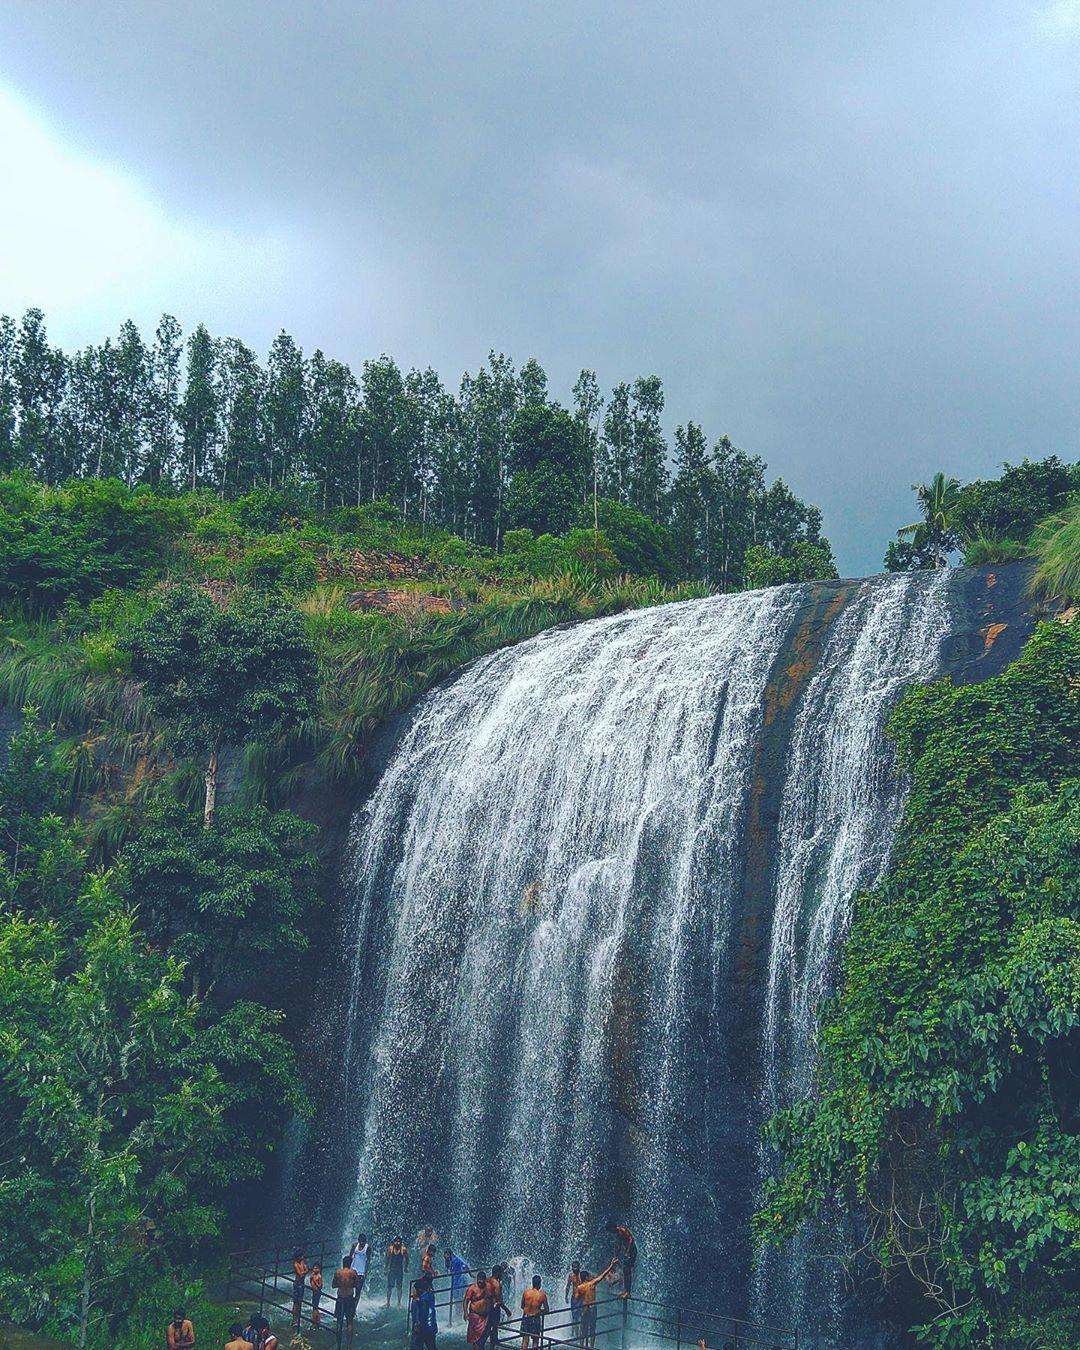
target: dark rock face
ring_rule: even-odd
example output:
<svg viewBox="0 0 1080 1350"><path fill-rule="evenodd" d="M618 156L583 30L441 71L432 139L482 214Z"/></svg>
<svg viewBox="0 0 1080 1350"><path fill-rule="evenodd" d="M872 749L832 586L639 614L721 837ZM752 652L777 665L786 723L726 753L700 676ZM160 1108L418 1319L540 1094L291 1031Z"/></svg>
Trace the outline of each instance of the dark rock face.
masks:
<svg viewBox="0 0 1080 1350"><path fill-rule="evenodd" d="M590 1246L605 1213L627 1214L640 1238L646 1287L667 1297L705 1253L724 1273L717 1301L728 1313L801 1326L810 1344L844 1337L843 1293L804 1249L752 1274L748 1231L764 1166L757 1133L767 1113L809 1089L815 1012L835 970L852 893L881 874L903 797L880 726L906 682L945 674L968 683L992 675L1016 656L1042 613L1027 597L1028 567L1017 564L931 576L824 583L679 605L571 627L488 657L424 699L375 745L371 794L354 821L340 879L341 916L324 951L313 1022L328 1034L319 1061L323 1116L289 1171L284 1204L302 1227L366 1226L377 1232L429 1219L478 1260L524 1252L552 1271Z"/></svg>

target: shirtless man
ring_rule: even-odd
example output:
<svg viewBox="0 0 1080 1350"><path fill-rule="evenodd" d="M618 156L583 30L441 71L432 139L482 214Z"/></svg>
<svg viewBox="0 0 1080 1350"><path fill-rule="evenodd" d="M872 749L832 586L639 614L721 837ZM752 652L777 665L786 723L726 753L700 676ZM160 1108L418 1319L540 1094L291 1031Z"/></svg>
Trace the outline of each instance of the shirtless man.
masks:
<svg viewBox="0 0 1080 1350"><path fill-rule="evenodd" d="M492 1269L491 1275L486 1283L489 1296L489 1310L486 1330L482 1345L497 1348L499 1341L499 1329L502 1312L509 1318L513 1315L503 1301L502 1281L505 1267L497 1264Z"/></svg>
<svg viewBox="0 0 1080 1350"><path fill-rule="evenodd" d="M569 1304L571 1316L572 1340L577 1338L581 1314L581 1304L577 1292L578 1285L581 1279L581 1268L580 1263L576 1261L572 1263L571 1271L566 1280L564 1294Z"/></svg>
<svg viewBox="0 0 1080 1350"><path fill-rule="evenodd" d="M577 1287L577 1293L581 1306L581 1343L589 1350L593 1350L595 1343L597 1320L596 1293L598 1287L615 1269L617 1262L613 1257L605 1269L599 1276L593 1277L586 1271L582 1271Z"/></svg>
<svg viewBox="0 0 1080 1350"><path fill-rule="evenodd" d="M542 1283L540 1275L534 1275L531 1287L524 1290L521 1299L522 1317L521 1321L522 1343L522 1350L529 1350L531 1340L532 1350L540 1350L543 1336L543 1317L549 1310L549 1299L547 1293L541 1287Z"/></svg>
<svg viewBox="0 0 1080 1350"><path fill-rule="evenodd" d="M187 1318L182 1308L174 1311L172 1320L167 1327L166 1340L168 1350L190 1350L195 1344L196 1337L193 1323Z"/></svg>
<svg viewBox="0 0 1080 1350"><path fill-rule="evenodd" d="M301 1248L294 1251L293 1262L292 1318L294 1330L300 1331L302 1307L305 1292L306 1278L309 1272L305 1254Z"/></svg>
<svg viewBox="0 0 1080 1350"><path fill-rule="evenodd" d="M224 1346L224 1350L250 1350L251 1343L246 1340L243 1335L243 1328L240 1323L235 1323L229 1327L229 1339Z"/></svg>
<svg viewBox="0 0 1080 1350"><path fill-rule="evenodd" d="M404 1274L407 1261L408 1250L402 1236L396 1236L387 1248L386 1255L386 1307L390 1305L392 1291L396 1288L398 1306L401 1306Z"/></svg>
<svg viewBox="0 0 1080 1350"><path fill-rule="evenodd" d="M344 1326L348 1327L348 1343L351 1347L353 1342L355 1317L358 1293L358 1278L351 1266L351 1255L345 1254L342 1259L342 1265L333 1276L331 1287L337 1291L335 1315L337 1342L340 1346Z"/></svg>

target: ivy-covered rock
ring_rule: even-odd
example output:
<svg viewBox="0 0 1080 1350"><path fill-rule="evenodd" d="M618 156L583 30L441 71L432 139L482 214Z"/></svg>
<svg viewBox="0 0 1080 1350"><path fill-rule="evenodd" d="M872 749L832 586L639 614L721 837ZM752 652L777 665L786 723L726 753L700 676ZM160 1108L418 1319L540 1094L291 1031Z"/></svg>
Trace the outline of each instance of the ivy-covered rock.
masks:
<svg viewBox="0 0 1080 1350"><path fill-rule="evenodd" d="M858 899L838 993L823 1013L816 1091L811 1099L774 1118L767 1130L780 1164L756 1223L763 1242L783 1243L829 1199L838 1197L856 1217L853 1263L876 1274L894 1313L926 1343L941 1346L1072 1346L1080 1342L1075 1293L1080 1265L1080 1054L1080 627L1042 624L1018 661L984 684L956 687L945 681L908 693L890 724L912 786L891 869L881 885Z"/></svg>

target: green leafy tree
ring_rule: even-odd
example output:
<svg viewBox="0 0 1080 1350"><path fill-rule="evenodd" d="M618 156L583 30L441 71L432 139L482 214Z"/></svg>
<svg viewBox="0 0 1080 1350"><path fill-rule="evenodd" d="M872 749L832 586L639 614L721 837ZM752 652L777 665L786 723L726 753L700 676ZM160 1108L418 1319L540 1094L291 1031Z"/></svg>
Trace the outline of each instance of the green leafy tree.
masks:
<svg viewBox="0 0 1080 1350"><path fill-rule="evenodd" d="M1075 1073L1080 1004L1080 627L1050 622L1039 627L1020 658L994 679L961 688L944 681L909 692L889 724L912 787L889 873L874 891L857 899L838 995L823 1013L817 1089L811 1098L775 1118L769 1130L780 1164L756 1224L763 1240L782 1242L827 1201L836 1198L854 1212L862 1239L847 1259L874 1275L907 1325L920 1324L919 1339L938 1346L1072 1346L1080 1333L1075 1302L1080 1175Z"/></svg>
<svg viewBox="0 0 1080 1350"><path fill-rule="evenodd" d="M0 314L0 473L8 473L18 465L17 430L17 388L15 374L17 343L16 327L10 316Z"/></svg>
<svg viewBox="0 0 1080 1350"><path fill-rule="evenodd" d="M147 416L147 454L142 475L145 481L156 486L168 481L182 467L179 463L179 417L181 386L182 347L180 324L172 315L164 314L159 321L149 359L149 386Z"/></svg>
<svg viewBox="0 0 1080 1350"><path fill-rule="evenodd" d="M602 536L614 554L622 571L636 576L655 576L665 580L674 579L678 572L671 532L642 513L618 501L600 498L596 505L596 519ZM593 524L593 505L590 501L579 513L577 523L584 528Z"/></svg>
<svg viewBox="0 0 1080 1350"><path fill-rule="evenodd" d="M124 848L119 859L120 893L139 907L140 921L152 939L181 960L194 995L205 998L214 993L223 977L239 968L249 969L281 954L295 953L307 947L304 914L315 899L316 860L311 848L317 828L289 812L228 806L218 812L209 830L185 806L166 794L153 802L134 839Z"/></svg>
<svg viewBox="0 0 1080 1350"><path fill-rule="evenodd" d="M267 480L269 486L283 485L293 479L301 464L307 411L303 353L291 337L282 330L273 342L268 359L265 398L265 416L268 444ZM251 479L252 485L259 480Z"/></svg>
<svg viewBox="0 0 1080 1350"><path fill-rule="evenodd" d="M102 875L69 900L63 922L0 913L0 1099L7 1137L0 1158L0 1218L5 1236L5 1261L0 1280L5 1306L15 1317L41 1323L82 1345L113 1345L116 1325L160 1255L184 1266L199 1243L218 1234L224 1219L220 1206L223 1186L256 1173L267 1146L268 1101L301 1105L291 1053L275 1029L279 1016L255 1004L239 1003L222 1016L210 1016L181 991L182 963L150 949Z"/></svg>
<svg viewBox="0 0 1080 1350"><path fill-rule="evenodd" d="M667 449L661 422L665 399L661 379L655 375L636 379L633 386L631 408L632 454L629 497L630 503L659 523L663 523L668 482Z"/></svg>
<svg viewBox="0 0 1080 1350"><path fill-rule="evenodd" d="M204 824L209 827L214 819L220 750L287 730L315 712L317 680L315 656L300 615L294 608L268 597L245 602L243 606L219 611L205 593L185 586L164 591L146 619L127 639L133 673L141 682L151 714L168 728L173 743L183 752L199 756L205 766Z"/></svg>
<svg viewBox="0 0 1080 1350"><path fill-rule="evenodd" d="M692 421L675 429L675 458L676 472L671 493L671 529L680 562L687 575L712 577L710 513L713 495L712 471L707 441L703 429Z"/></svg>
<svg viewBox="0 0 1080 1350"><path fill-rule="evenodd" d="M220 401L218 381L218 345L211 337L204 325L200 324L188 338L185 387L179 410L179 417L188 485L193 492L199 483L209 477L217 455L220 427Z"/></svg>
<svg viewBox="0 0 1080 1350"><path fill-rule="evenodd" d="M1080 491L1080 464L1068 465L1055 455L1034 462L1026 458L1018 465L1004 464L1000 477L988 480L977 480L962 487L956 509L958 528L963 539L1011 540L1025 545L1039 521L1064 509L1071 492Z"/></svg>
<svg viewBox="0 0 1080 1350"><path fill-rule="evenodd" d="M949 552L959 545L961 489L957 479L938 472L928 484L914 485L914 489L922 514L921 520L900 528L886 556L887 570L915 570L926 567L940 568L947 565Z"/></svg>

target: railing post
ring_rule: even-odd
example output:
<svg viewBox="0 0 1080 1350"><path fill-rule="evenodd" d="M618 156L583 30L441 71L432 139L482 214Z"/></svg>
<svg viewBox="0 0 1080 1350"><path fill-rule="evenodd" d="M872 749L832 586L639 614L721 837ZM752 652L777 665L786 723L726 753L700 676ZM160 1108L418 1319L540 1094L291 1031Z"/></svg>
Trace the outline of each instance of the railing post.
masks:
<svg viewBox="0 0 1080 1350"><path fill-rule="evenodd" d="M676 1312L676 1346L680 1348L682 1339L681 1332L681 1312Z"/></svg>
<svg viewBox="0 0 1080 1350"><path fill-rule="evenodd" d="M266 1273L266 1268L264 1263L261 1267L261 1273L259 1304L259 1311L260 1315L263 1313L265 1297Z"/></svg>

